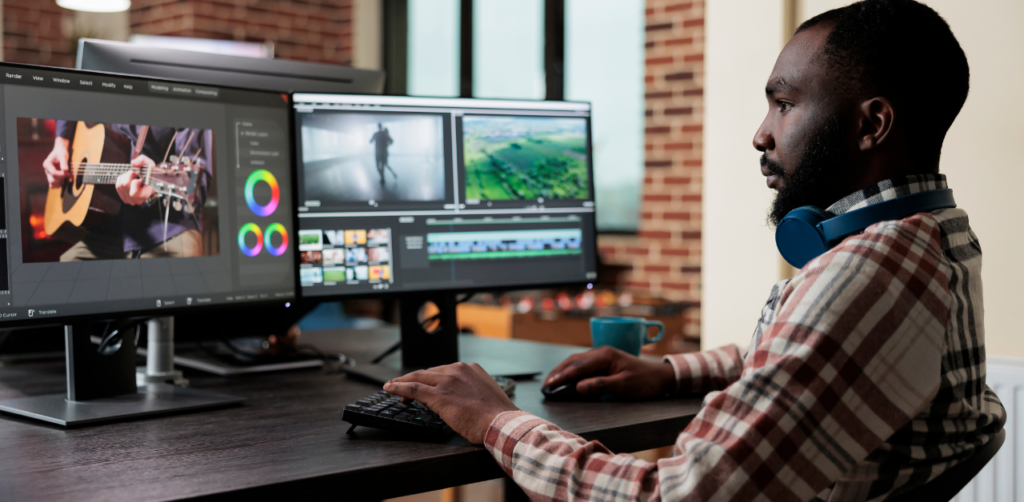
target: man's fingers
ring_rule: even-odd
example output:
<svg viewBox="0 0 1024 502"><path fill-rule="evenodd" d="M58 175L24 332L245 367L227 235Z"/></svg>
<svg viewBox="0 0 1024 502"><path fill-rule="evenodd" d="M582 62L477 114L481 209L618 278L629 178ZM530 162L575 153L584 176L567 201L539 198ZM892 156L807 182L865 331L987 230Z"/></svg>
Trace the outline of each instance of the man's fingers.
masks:
<svg viewBox="0 0 1024 502"><path fill-rule="evenodd" d="M446 374L431 370L419 370L391 380L391 382L406 382L421 383L433 386L440 384L444 379L449 377Z"/></svg>
<svg viewBox="0 0 1024 502"><path fill-rule="evenodd" d="M150 167L155 166L155 162L146 155L141 154L131 160L131 165L134 167Z"/></svg>
<svg viewBox="0 0 1024 502"><path fill-rule="evenodd" d="M131 180L128 186L128 193L130 198L132 199L131 203L136 204L141 204L150 198L154 194L154 190L151 186L143 185L143 180L135 178Z"/></svg>
<svg viewBox="0 0 1024 502"><path fill-rule="evenodd" d="M557 383L557 380L561 380L561 373L565 371L566 368L574 362L586 355L586 353L579 354L574 354L570 356L557 365L549 374L545 382L546 385Z"/></svg>
<svg viewBox="0 0 1024 502"><path fill-rule="evenodd" d="M610 364L611 360L608 352L602 349L594 349L584 354L579 358L572 361L556 374L549 377L550 385L581 377L601 371L607 370Z"/></svg>
<svg viewBox="0 0 1024 502"><path fill-rule="evenodd" d="M142 179L132 179L129 183L128 187L129 197L133 199L132 203L138 203L133 200L138 198L142 189Z"/></svg>
<svg viewBox="0 0 1024 502"><path fill-rule="evenodd" d="M622 390L625 379L627 375L624 373L617 373L619 374L603 377L598 377L581 380L577 385L577 391L582 394L589 395L610 394L615 394Z"/></svg>
<svg viewBox="0 0 1024 502"><path fill-rule="evenodd" d="M390 381L384 385L384 390L390 394L419 401L429 406L428 402L433 394L433 387L425 384L414 382L400 382Z"/></svg>
<svg viewBox="0 0 1024 502"><path fill-rule="evenodd" d="M128 201L128 185L129 181L125 174L120 175L115 183L115 188L118 193L119 197L124 201Z"/></svg>

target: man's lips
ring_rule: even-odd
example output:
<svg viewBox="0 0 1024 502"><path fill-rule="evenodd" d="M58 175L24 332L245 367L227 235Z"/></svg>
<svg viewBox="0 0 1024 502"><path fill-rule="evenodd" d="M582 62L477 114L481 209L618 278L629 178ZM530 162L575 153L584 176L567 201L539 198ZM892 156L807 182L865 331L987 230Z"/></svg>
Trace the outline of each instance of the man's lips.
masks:
<svg viewBox="0 0 1024 502"><path fill-rule="evenodd" d="M769 188L778 190L780 188L776 185L782 180L780 176L773 173L769 167L765 164L761 164L761 172L766 178L766 183Z"/></svg>

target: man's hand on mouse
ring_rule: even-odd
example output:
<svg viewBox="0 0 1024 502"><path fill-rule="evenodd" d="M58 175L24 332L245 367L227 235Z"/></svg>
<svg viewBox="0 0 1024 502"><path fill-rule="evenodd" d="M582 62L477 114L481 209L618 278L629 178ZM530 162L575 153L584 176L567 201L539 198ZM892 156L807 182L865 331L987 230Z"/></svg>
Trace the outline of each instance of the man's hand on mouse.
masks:
<svg viewBox="0 0 1024 502"><path fill-rule="evenodd" d="M583 378L577 385L577 392L585 395L612 394L635 399L645 399L663 396L675 391L676 385L674 370L670 363L646 361L622 351L608 346L603 346L583 353L572 355L553 369L543 384L547 387ZM596 374L601 376L585 377Z"/></svg>
<svg viewBox="0 0 1024 502"><path fill-rule="evenodd" d="M474 444L481 444L491 423L499 413L519 410L489 374L478 364L455 363L426 370L420 370L387 382L383 387L386 392L423 403L438 415L455 431Z"/></svg>

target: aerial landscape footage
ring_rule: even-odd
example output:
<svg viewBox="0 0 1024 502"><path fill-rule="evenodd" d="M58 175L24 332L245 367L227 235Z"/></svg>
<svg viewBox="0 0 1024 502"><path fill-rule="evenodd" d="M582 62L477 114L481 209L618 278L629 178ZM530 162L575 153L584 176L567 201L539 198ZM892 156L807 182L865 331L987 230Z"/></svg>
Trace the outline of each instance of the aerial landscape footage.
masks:
<svg viewBox="0 0 1024 502"><path fill-rule="evenodd" d="M464 116L463 121L463 145L466 176L466 199L487 201L543 199L585 199L589 197L589 186L586 144L587 137L586 120L582 118Z"/></svg>

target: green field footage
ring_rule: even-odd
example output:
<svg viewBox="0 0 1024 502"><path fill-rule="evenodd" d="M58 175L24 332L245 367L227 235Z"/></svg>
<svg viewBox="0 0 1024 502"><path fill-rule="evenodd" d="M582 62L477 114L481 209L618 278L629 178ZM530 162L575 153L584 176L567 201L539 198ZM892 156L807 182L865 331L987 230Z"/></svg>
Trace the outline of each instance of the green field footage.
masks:
<svg viewBox="0 0 1024 502"><path fill-rule="evenodd" d="M586 120L582 118L532 117L500 117L466 116L463 120L463 141L466 176L466 199L487 201L543 199L587 199L589 195L588 165L586 158Z"/></svg>

